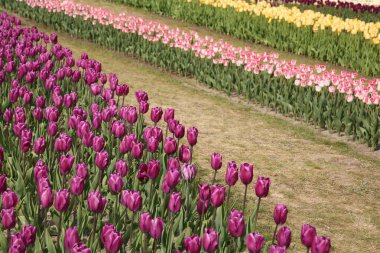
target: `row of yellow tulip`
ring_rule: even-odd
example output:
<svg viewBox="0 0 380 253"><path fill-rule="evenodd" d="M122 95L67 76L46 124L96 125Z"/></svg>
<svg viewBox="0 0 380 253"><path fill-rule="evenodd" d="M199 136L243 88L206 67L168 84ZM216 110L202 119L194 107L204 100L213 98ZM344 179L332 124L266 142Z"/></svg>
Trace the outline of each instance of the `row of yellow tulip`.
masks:
<svg viewBox="0 0 380 253"><path fill-rule="evenodd" d="M266 17L270 22L273 20L282 20L300 27L312 26L314 31L330 29L334 32L339 33L343 31L355 35L362 32L364 38L371 41L375 44L380 44L380 22L365 22L358 19L346 19L310 10L301 11L299 8L295 7L290 8L283 6L271 6L268 2L251 3L241 0L188 0L189 2L193 1L197 1L203 4L223 8L232 8L239 12L248 12L260 16L260 15Z"/></svg>

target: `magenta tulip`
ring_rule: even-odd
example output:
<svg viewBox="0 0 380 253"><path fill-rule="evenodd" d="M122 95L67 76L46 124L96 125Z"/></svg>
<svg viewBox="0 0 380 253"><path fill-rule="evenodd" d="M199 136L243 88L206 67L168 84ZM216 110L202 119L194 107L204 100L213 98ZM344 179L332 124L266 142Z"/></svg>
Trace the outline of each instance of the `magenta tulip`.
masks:
<svg viewBox="0 0 380 253"><path fill-rule="evenodd" d="M199 184L198 187L199 198L204 201L208 201L210 199L211 193L211 189L208 184Z"/></svg>
<svg viewBox="0 0 380 253"><path fill-rule="evenodd" d="M175 213L179 212L181 208L181 201L182 203L181 193L177 192L173 192L170 197L169 201L169 205L168 206L170 212Z"/></svg>
<svg viewBox="0 0 380 253"><path fill-rule="evenodd" d="M107 151L103 150L104 151L97 152L95 158L95 164L99 169L104 170L108 167L109 163L109 155Z"/></svg>
<svg viewBox="0 0 380 253"><path fill-rule="evenodd" d="M59 212L63 212L67 211L68 208L70 203L70 195L67 189L61 189L56 193L54 206L57 211Z"/></svg>
<svg viewBox="0 0 380 253"><path fill-rule="evenodd" d="M265 244L265 240L263 236L261 234L257 233L249 233L246 237L246 246L250 253L259 253L264 246Z"/></svg>
<svg viewBox="0 0 380 253"><path fill-rule="evenodd" d="M287 218L288 210L286 206L282 204L277 204L275 207L273 214L273 218L276 224L279 225L283 224L285 223Z"/></svg>
<svg viewBox="0 0 380 253"><path fill-rule="evenodd" d="M328 237L320 236L316 236L313 241L311 249L311 253L329 253L330 251L331 246L331 242L329 238Z"/></svg>
<svg viewBox="0 0 380 253"><path fill-rule="evenodd" d="M115 173L120 176L123 177L125 177L126 176L129 169L129 168L125 160L121 159L119 160L117 160L115 164Z"/></svg>
<svg viewBox="0 0 380 253"><path fill-rule="evenodd" d="M197 144L198 132L197 128L193 127L189 127L191 128L188 128L187 133L187 139L190 146L195 146Z"/></svg>
<svg viewBox="0 0 380 253"><path fill-rule="evenodd" d="M271 182L269 177L263 177L259 176L257 181L255 185L255 192L257 197L262 198L267 197L269 190L269 189Z"/></svg>
<svg viewBox="0 0 380 253"><path fill-rule="evenodd" d="M142 198L140 194L141 193L137 191L123 190L121 196L121 204L127 207L133 212L138 212L136 211L140 210L142 203Z"/></svg>
<svg viewBox="0 0 380 253"><path fill-rule="evenodd" d="M158 107L155 107L151 109L151 120L155 123L159 122L161 118L163 113L162 108Z"/></svg>
<svg viewBox="0 0 380 253"><path fill-rule="evenodd" d="M93 191L88 194L87 203L88 201L88 206L91 212L98 213L104 212L103 211L107 202L106 198L104 197L102 197L101 193L97 192L98 191Z"/></svg>
<svg viewBox="0 0 380 253"><path fill-rule="evenodd" d="M238 179L238 172L237 163L236 165L235 161L230 161L232 162L228 162L226 174L226 179L225 177L226 183L226 184L230 186L234 186L236 183Z"/></svg>
<svg viewBox="0 0 380 253"><path fill-rule="evenodd" d="M140 230L144 233L149 233L150 231L151 224L152 218L150 214L146 212L142 212L140 216L139 223Z"/></svg>
<svg viewBox="0 0 380 253"><path fill-rule="evenodd" d="M179 160L183 163L188 163L190 160L191 156L191 152L190 148L183 144L182 144L179 150Z"/></svg>
<svg viewBox="0 0 380 253"><path fill-rule="evenodd" d="M211 188L211 202L212 206L216 208L220 207L223 203L225 198L225 190L226 190L224 186L214 185L212 185Z"/></svg>
<svg viewBox="0 0 380 253"><path fill-rule="evenodd" d="M53 204L54 198L53 193L51 188L44 188L46 189L42 190L40 196L39 194L39 198L41 205L44 209L48 208ZM41 183L41 180L40 181Z"/></svg>
<svg viewBox="0 0 380 253"><path fill-rule="evenodd" d="M195 177L197 173L197 169L195 165L191 164L184 163L182 166L182 171L181 169L182 177L183 179L187 181L192 181Z"/></svg>
<svg viewBox="0 0 380 253"><path fill-rule="evenodd" d="M105 141L103 137L99 136L95 136L93 139L93 143L92 147L94 151L98 152L102 151L105 145Z"/></svg>
<svg viewBox="0 0 380 253"><path fill-rule="evenodd" d="M301 241L304 246L309 249L310 248L311 248L313 242L315 237L317 236L316 228L308 224L303 224L301 230Z"/></svg>
<svg viewBox="0 0 380 253"><path fill-rule="evenodd" d="M37 138L34 143L33 149L36 154L39 155L44 153L45 151L46 146L46 142L45 137L42 136L42 137Z"/></svg>
<svg viewBox="0 0 380 253"><path fill-rule="evenodd" d="M286 247L273 245L269 248L269 253L286 253Z"/></svg>
<svg viewBox="0 0 380 253"><path fill-rule="evenodd" d="M171 155L175 153L177 150L177 142L174 138L170 137L167 137L165 140L164 146L164 150L167 155Z"/></svg>
<svg viewBox="0 0 380 253"><path fill-rule="evenodd" d="M133 158L137 160L141 159L142 155L143 155L144 147L142 143L140 142L133 144L131 152L132 152Z"/></svg>
<svg viewBox="0 0 380 253"><path fill-rule="evenodd" d="M76 227L71 227L67 229L64 236L64 246L66 250L71 251L74 246L81 241L80 240L80 239L78 231Z"/></svg>
<svg viewBox="0 0 380 253"><path fill-rule="evenodd" d="M218 249L219 241L219 236L217 232L212 228L206 228L204 231L202 238L202 244L204 251L208 253L212 253L216 251Z"/></svg>
<svg viewBox="0 0 380 253"><path fill-rule="evenodd" d="M2 209L1 212L1 221L4 228L5 229L11 229L15 227L16 223L16 216L14 208L9 208L11 209Z"/></svg>
<svg viewBox="0 0 380 253"><path fill-rule="evenodd" d="M158 217L151 220L150 228L149 233L152 238L156 240L160 239L162 235L162 233L164 229L164 223L162 219L163 218Z"/></svg>
<svg viewBox="0 0 380 253"><path fill-rule="evenodd" d="M75 157L69 154L65 155L63 155L65 154L61 155L59 163L59 168L60 172L62 175L66 175L70 173L72 167L75 160Z"/></svg>
<svg viewBox="0 0 380 253"><path fill-rule="evenodd" d="M21 230L21 234L24 239L25 245L28 246L33 245L35 243L36 237L36 227L31 225L25 225Z"/></svg>
<svg viewBox="0 0 380 253"><path fill-rule="evenodd" d="M253 178L253 165L248 163L242 163L240 167L240 178L243 184L247 185L250 184Z"/></svg>
<svg viewBox="0 0 380 253"><path fill-rule="evenodd" d="M149 178L147 173L148 167L145 163L141 163L143 164L140 164L139 169L137 175L138 180L141 182L146 183Z"/></svg>
<svg viewBox="0 0 380 253"><path fill-rule="evenodd" d="M211 161L210 161L212 169L216 170L215 171L220 169L222 166L222 155L218 153L213 153L211 156Z"/></svg>
<svg viewBox="0 0 380 253"><path fill-rule="evenodd" d="M244 234L245 226L244 217L242 212L235 209L232 209L232 210L228 219L228 228L229 234L233 237L239 237L243 235Z"/></svg>
<svg viewBox="0 0 380 253"><path fill-rule="evenodd" d="M70 191L73 195L78 196L82 194L84 189L84 180L83 178L79 176L74 176L70 183Z"/></svg>
<svg viewBox="0 0 380 253"><path fill-rule="evenodd" d="M189 253L199 253L201 250L201 240L199 236L197 235L193 235L191 236L187 236L184 240L184 246L185 250Z"/></svg>
<svg viewBox="0 0 380 253"><path fill-rule="evenodd" d="M16 193L8 189L2 193L2 208L6 209L15 208L18 203L18 197Z"/></svg>
<svg viewBox="0 0 380 253"><path fill-rule="evenodd" d="M279 246L285 246L287 249L290 245L291 241L291 230L286 226L282 226L278 231L276 237L278 247Z"/></svg>
<svg viewBox="0 0 380 253"><path fill-rule="evenodd" d="M84 163L78 163L75 168L76 174L78 176L84 179L84 180L87 179L89 174L88 173L88 168L86 164Z"/></svg>
<svg viewBox="0 0 380 253"><path fill-rule="evenodd" d="M6 175L2 174L1 176L0 174L0 195L6 190L7 186L7 179ZM1 159L0 162L1 164Z"/></svg>
<svg viewBox="0 0 380 253"><path fill-rule="evenodd" d="M159 175L160 169L160 161L158 160L150 160L148 164L147 173L148 177L153 180Z"/></svg>
<svg viewBox="0 0 380 253"><path fill-rule="evenodd" d="M108 182L110 190L114 193L118 193L121 192L123 185L123 181L121 176L117 174L111 174Z"/></svg>
<svg viewBox="0 0 380 253"><path fill-rule="evenodd" d="M75 244L71 250L71 252L69 253L91 253L91 250L88 248L87 247L84 243L78 242L80 243Z"/></svg>
<svg viewBox="0 0 380 253"><path fill-rule="evenodd" d="M165 111L164 116L164 120L167 124L170 119L174 119L175 114L175 110L172 108L167 108Z"/></svg>

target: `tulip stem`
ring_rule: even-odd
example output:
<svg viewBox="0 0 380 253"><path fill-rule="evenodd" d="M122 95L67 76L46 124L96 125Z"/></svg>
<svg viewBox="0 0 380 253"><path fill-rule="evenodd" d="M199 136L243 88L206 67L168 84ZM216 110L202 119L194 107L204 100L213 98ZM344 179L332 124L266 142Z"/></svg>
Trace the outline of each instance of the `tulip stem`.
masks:
<svg viewBox="0 0 380 253"><path fill-rule="evenodd" d="M148 238L148 234L145 234L144 236L144 240L143 253L147 253L147 246Z"/></svg>
<svg viewBox="0 0 380 253"><path fill-rule="evenodd" d="M133 237L133 222L135 217L135 213L137 212L133 212L131 222L130 229L129 227L130 231L130 236L129 243L130 241L130 246L132 249Z"/></svg>
<svg viewBox="0 0 380 253"><path fill-rule="evenodd" d="M98 190L100 191L101 190L102 178L103 174L103 170L100 169L98 179Z"/></svg>
<svg viewBox="0 0 380 253"><path fill-rule="evenodd" d="M277 223L273 234L272 240L272 244L273 246L274 242L276 234L278 228L278 224Z"/></svg>
<svg viewBox="0 0 380 253"><path fill-rule="evenodd" d="M193 148L193 146L190 146L190 164L192 164Z"/></svg>
<svg viewBox="0 0 380 253"><path fill-rule="evenodd" d="M79 197L75 196L74 198L74 202L73 217L73 226L77 226L77 214L78 200L77 198Z"/></svg>
<svg viewBox="0 0 380 253"><path fill-rule="evenodd" d="M189 194L189 183L190 182L186 181L186 189L187 187L186 192L186 214L185 218L189 220L189 197L190 199Z"/></svg>
<svg viewBox="0 0 380 253"><path fill-rule="evenodd" d="M10 249L11 245L11 230L9 229L7 229L7 239L8 249Z"/></svg>
<svg viewBox="0 0 380 253"><path fill-rule="evenodd" d="M114 209L114 218L113 216L114 220L114 224L116 224L117 219L116 215L117 217L118 207L118 201L119 197L117 194L116 197Z"/></svg>
<svg viewBox="0 0 380 253"><path fill-rule="evenodd" d="M217 170L214 170L214 175L212 185L214 185L216 178L216 176Z"/></svg>
<svg viewBox="0 0 380 253"><path fill-rule="evenodd" d="M307 249L306 253L309 253L310 248L307 248Z"/></svg>
<svg viewBox="0 0 380 253"><path fill-rule="evenodd" d="M152 252L156 253L157 249L157 244L155 239L154 242L154 251Z"/></svg>
<svg viewBox="0 0 380 253"><path fill-rule="evenodd" d="M258 201L255 215L254 224L254 230L256 230L256 226L258 218L259 211L261 200L261 198L259 198Z"/></svg>
<svg viewBox="0 0 380 253"><path fill-rule="evenodd" d="M60 245L61 229L62 225L62 212L60 212L59 217L58 229L57 242L57 246L59 249Z"/></svg>
<svg viewBox="0 0 380 253"><path fill-rule="evenodd" d="M98 214L96 213L94 218L93 229L91 234L90 235L89 241L90 243L89 245L91 248L92 244L92 243L95 237L96 231L97 222Z"/></svg>
<svg viewBox="0 0 380 253"><path fill-rule="evenodd" d="M213 211L213 215L212 220L214 227L216 226L216 221L215 223L216 216L216 212L217 208L215 207Z"/></svg>
<svg viewBox="0 0 380 253"><path fill-rule="evenodd" d="M229 204L230 194L231 186L229 184L228 191L227 199L226 206L227 211L228 209Z"/></svg>
<svg viewBox="0 0 380 253"><path fill-rule="evenodd" d="M246 203L247 188L247 183L245 186L244 200L243 203L243 215L244 215Z"/></svg>

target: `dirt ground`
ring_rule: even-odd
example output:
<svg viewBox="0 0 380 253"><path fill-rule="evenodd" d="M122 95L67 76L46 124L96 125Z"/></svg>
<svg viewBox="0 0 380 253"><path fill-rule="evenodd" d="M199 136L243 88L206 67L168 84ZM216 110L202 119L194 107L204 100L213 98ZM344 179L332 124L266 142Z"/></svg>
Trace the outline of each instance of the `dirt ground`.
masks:
<svg viewBox="0 0 380 253"><path fill-rule="evenodd" d="M90 56L102 62L105 71L117 73L121 82L129 83L132 92L138 89L146 90L149 94L151 106L176 107L176 116L186 127L195 126L200 130L199 141L195 149L195 157L200 169L199 176L204 182L213 177L209 162L210 154L215 151L223 154L224 165L228 160L236 160L239 164L246 161L254 164L255 179L259 175L271 177L272 183L269 197L263 200L258 231L270 237L273 229L272 212L275 203L285 203L290 210L287 225L293 230L293 241L290 252L306 252L299 240L299 231L302 223L310 223L317 227L318 234L332 237L333 252L375 252L380 246L380 159L361 145L348 143L341 138L332 137L303 123L297 122L275 114L242 99L234 97L228 97L224 94L207 88L194 80L180 77L159 70L154 67L116 52L105 49L87 41L75 39L66 34L59 33L59 40L61 44L72 49L76 55L82 52L88 52ZM255 206L256 198L251 184L248 191L248 209L252 210ZM242 184L238 183L233 190L236 202L242 199L244 193ZM37 25L41 30L53 32L48 28L26 20L25 25ZM217 177L220 183L224 182L225 165Z"/></svg>

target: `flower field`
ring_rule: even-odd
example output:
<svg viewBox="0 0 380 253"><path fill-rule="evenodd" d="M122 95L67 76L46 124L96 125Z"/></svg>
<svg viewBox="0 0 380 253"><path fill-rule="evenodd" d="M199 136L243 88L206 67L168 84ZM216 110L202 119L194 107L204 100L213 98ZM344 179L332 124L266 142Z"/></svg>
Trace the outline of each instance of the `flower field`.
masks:
<svg viewBox="0 0 380 253"><path fill-rule="evenodd" d="M131 0L108 0L112 2L125 3L135 7L142 8L207 27L213 30L231 35L242 39L264 44L278 49L312 57L344 66L371 76L378 76L380 72L380 66L377 61L379 53L379 20L372 20L368 21L329 15L332 13L323 14L323 12L299 8L295 6L291 7L281 6L273 7L263 1L258 4L250 4L242 0L236 1L232 0L204 0L186 1L182 0L160 1L145 0L141 1Z"/></svg>
<svg viewBox="0 0 380 253"><path fill-rule="evenodd" d="M71 49L60 46L57 35L39 32L37 28L20 27L20 19L1 13L1 33L6 35L2 43L4 66L1 95L8 98L2 104L0 161L1 167L1 222L8 235L0 234L1 250L12 252L42 252L45 248L50 252L96 252L98 248L110 252L136 251L141 248L143 252L171 252L173 248L184 249L188 252L200 252L201 248L207 252L247 249L251 252L258 252L264 247L271 252L285 252L291 241L291 231L286 224L288 209L284 204L275 205L273 213L274 233L265 237L255 231L260 212L260 202L266 199L271 183L270 178L260 176L253 182L253 165L248 163L236 164L233 160L227 163L226 185L198 183L195 179L197 168L193 162L193 150L197 148L198 130L192 127L186 129L175 117L175 110L171 108L150 107L148 94L142 90L131 92L128 85L119 83L117 75L104 73L100 62L89 58L85 53L78 59L73 59ZM254 212L244 217L245 203L242 210L229 209L229 191L240 180L246 189L253 184L258 201ZM302 228L302 243L314 252L328 252L330 248L330 239L316 235L315 227L305 224ZM209 160L215 176L224 163L222 155L213 152ZM186 144L179 145L181 139L186 139ZM131 99L130 93L134 94L136 99ZM127 106L123 103L137 104Z"/></svg>
<svg viewBox="0 0 380 253"><path fill-rule="evenodd" d="M256 52L248 47L235 46L225 37L218 40L187 29L183 30L137 15L78 0L1 0L0 7L7 11L0 12L0 127L0 252L195 252L308 252L375 251L378 227L374 206L378 198L378 154L358 145L331 139L331 132L343 134L376 150L379 142L379 78L366 78L361 74L345 70L338 71L321 64L307 65L295 60L284 60L276 52ZM260 9L260 17L279 19L287 23L297 22L284 6L276 8L264 3L256 5L235 1L178 1L183 10L173 7L174 1L144 1L127 3L168 15L175 9L177 14L191 7L207 20L204 10L221 11L227 16L245 15L241 8ZM302 120L330 133L322 138L319 131L253 105L241 105L249 99L276 112ZM350 241L343 245L343 237L358 236L357 245ZM343 25L347 31L338 34L345 37L352 26ZM280 10L283 16L265 16ZM160 68L171 71L158 74Z"/></svg>
<svg viewBox="0 0 380 253"><path fill-rule="evenodd" d="M377 89L379 79L372 79L358 78L358 73L327 71L324 66L313 66L297 65L295 61L289 62L279 59L277 55L272 53L259 54L246 48L237 48L224 41L215 41L210 37L200 37L194 32L187 33L158 23L123 14L117 15L104 9L76 3L71 1L62 2L54 1L40 1L28 0L9 3L8 7L27 17L31 17L48 25L53 25L57 28L117 50L141 57L143 60L186 76L194 76L200 81L210 86L229 93L236 92L285 114L289 114L301 118L322 128L343 132L348 136L352 134L354 139L359 139L376 149L378 145L379 135L378 129L379 120L377 106L379 102L379 95Z"/></svg>

